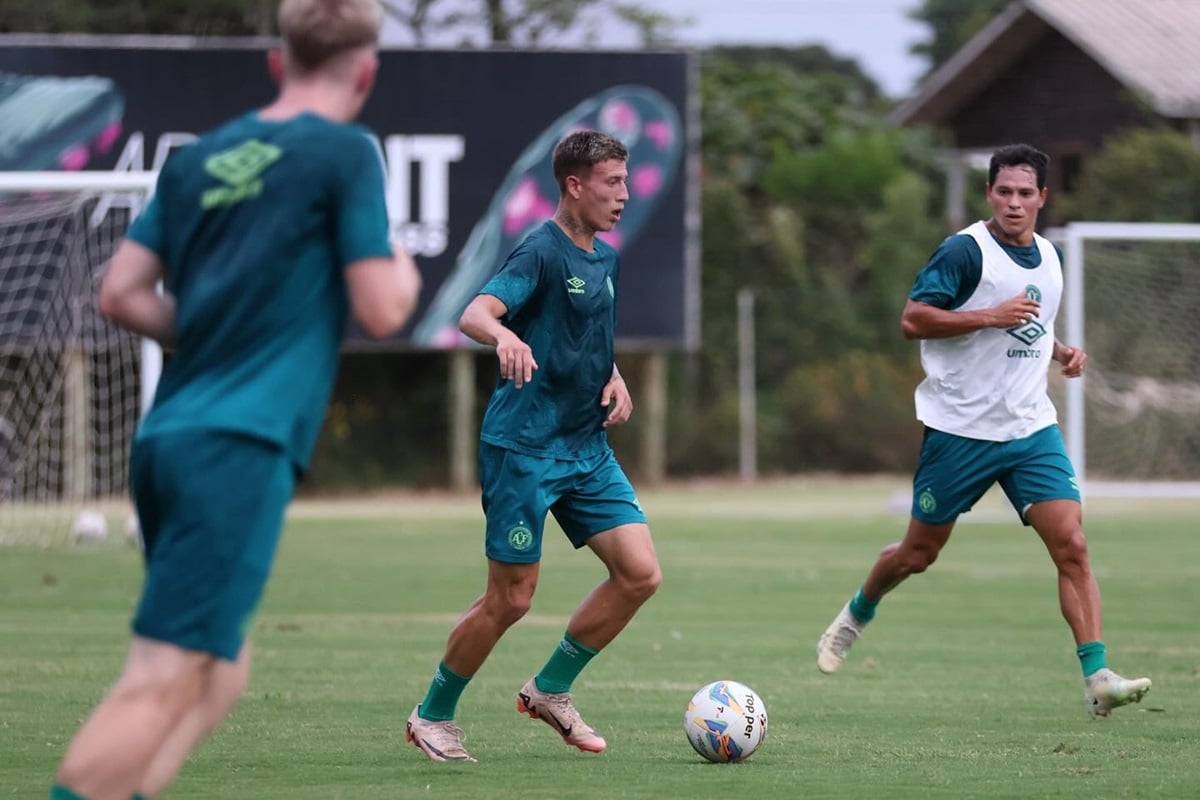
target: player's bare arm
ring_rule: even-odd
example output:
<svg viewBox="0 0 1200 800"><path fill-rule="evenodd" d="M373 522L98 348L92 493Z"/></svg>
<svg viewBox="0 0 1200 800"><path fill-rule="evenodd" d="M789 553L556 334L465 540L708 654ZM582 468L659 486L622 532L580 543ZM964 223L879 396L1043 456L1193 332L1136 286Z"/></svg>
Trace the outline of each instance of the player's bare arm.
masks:
<svg viewBox="0 0 1200 800"><path fill-rule="evenodd" d="M532 380L533 371L538 368L530 347L499 321L508 311L505 303L493 295L482 294L477 296L468 306L460 317L459 328L466 335L478 343L495 348L498 357L501 377L505 380L513 380L515 388L519 389Z"/></svg>
<svg viewBox="0 0 1200 800"><path fill-rule="evenodd" d="M1068 346L1056 340L1054 346L1052 358L1062 365L1062 376L1069 378L1080 377L1084 372L1087 359L1087 353L1080 348Z"/></svg>
<svg viewBox="0 0 1200 800"><path fill-rule="evenodd" d="M606 427L622 424L628 421L632 414L633 404L631 396L623 378L614 363L611 377L602 391L601 405L610 410L602 426Z"/></svg>
<svg viewBox="0 0 1200 800"><path fill-rule="evenodd" d="M908 299L902 315L901 328L906 339L928 339L951 338L989 327L1008 328L1020 325L1037 318L1041 304L1022 293L993 308L962 311L941 309L929 304Z"/></svg>
<svg viewBox="0 0 1200 800"><path fill-rule="evenodd" d="M122 327L155 340L165 346L173 346L175 342L175 299L168 293L160 293L158 287L164 273L164 266L157 254L139 243L126 239L119 245L110 262L99 291L99 307L103 315Z"/></svg>
<svg viewBox="0 0 1200 800"><path fill-rule="evenodd" d="M412 258L406 251L397 247L392 258L369 258L354 262L345 269L345 276L352 310L355 318L369 337L381 339L400 331L415 309L422 282L420 274Z"/></svg>

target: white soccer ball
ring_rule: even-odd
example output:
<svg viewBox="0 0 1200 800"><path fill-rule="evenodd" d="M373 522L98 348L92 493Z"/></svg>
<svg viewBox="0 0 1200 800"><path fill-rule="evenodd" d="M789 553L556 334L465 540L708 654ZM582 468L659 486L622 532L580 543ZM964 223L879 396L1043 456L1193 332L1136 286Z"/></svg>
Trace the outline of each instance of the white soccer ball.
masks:
<svg viewBox="0 0 1200 800"><path fill-rule="evenodd" d="M102 513L94 510L82 510L76 516L71 527L71 539L73 543L102 541L106 539L108 532L107 520Z"/></svg>
<svg viewBox="0 0 1200 800"><path fill-rule="evenodd" d="M712 762L737 762L746 759L759 748L766 736L768 721L767 711L762 699L749 687L736 681L722 680L708 684L696 692L689 703L684 716L684 729L691 746L702 756Z"/></svg>

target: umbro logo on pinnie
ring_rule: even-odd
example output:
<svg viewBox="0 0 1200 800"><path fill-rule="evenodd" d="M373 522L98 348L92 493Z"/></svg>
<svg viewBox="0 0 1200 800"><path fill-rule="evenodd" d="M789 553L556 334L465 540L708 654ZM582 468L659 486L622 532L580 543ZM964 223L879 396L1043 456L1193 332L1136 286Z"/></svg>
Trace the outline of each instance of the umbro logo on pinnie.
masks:
<svg viewBox="0 0 1200 800"><path fill-rule="evenodd" d="M583 280L573 276L566 281L568 287L567 292L573 294L584 294L584 287L587 283Z"/></svg>

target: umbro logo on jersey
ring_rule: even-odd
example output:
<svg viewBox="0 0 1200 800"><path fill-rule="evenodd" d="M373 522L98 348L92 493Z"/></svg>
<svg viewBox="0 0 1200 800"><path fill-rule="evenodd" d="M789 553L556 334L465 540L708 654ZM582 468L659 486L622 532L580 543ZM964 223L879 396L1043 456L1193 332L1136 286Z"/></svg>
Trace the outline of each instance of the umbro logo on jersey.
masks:
<svg viewBox="0 0 1200 800"><path fill-rule="evenodd" d="M262 173L283 156L282 149L274 145L251 139L234 148L219 152L207 158L204 163L204 169L209 175L221 181L226 185L209 189L201 194L200 206L206 210L221 206L231 205L259 196L263 190Z"/></svg>
<svg viewBox="0 0 1200 800"><path fill-rule="evenodd" d="M584 290L583 287L587 284L584 280L573 276L566 281L568 287L567 292L573 294L583 294Z"/></svg>
<svg viewBox="0 0 1200 800"><path fill-rule="evenodd" d="M1007 333L1022 342L1026 347L1030 347L1047 333L1045 327L1034 318L1020 325L1005 329ZM1042 293L1036 285L1028 284L1025 288L1025 294L1027 298L1040 303L1042 299ZM1036 358L1041 354L1037 351L1025 350L1014 350L1009 351L1008 355L1012 357L1029 358Z"/></svg>
<svg viewBox="0 0 1200 800"><path fill-rule="evenodd" d="M1021 325L1006 329L1006 332L1020 341L1027 346L1031 346L1046 334L1046 328L1036 320L1031 320Z"/></svg>

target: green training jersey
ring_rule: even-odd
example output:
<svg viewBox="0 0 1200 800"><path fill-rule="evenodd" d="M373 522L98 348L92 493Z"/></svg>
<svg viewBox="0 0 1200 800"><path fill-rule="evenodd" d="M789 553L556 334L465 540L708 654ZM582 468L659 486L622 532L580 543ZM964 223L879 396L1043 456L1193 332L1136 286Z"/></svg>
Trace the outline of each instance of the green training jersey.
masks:
<svg viewBox="0 0 1200 800"><path fill-rule="evenodd" d="M360 259L391 256L381 157L367 130L306 113L285 121L266 121L252 113L231 121L174 154L162 168L154 198L130 229L128 237L155 252L165 264L165 287L176 300L176 349L163 370L152 407L139 430L139 437L181 429L220 429L266 440L284 448L300 470L307 468L334 381L350 305L342 269Z"/></svg>
<svg viewBox="0 0 1200 800"><path fill-rule="evenodd" d="M530 346L538 367L531 381L518 390L511 380L499 380L483 420L481 441L530 455L565 460L579 460L607 450L608 444L603 424L608 410L600 405L602 391L614 369L614 339L619 258L615 248L596 238L592 253L582 250L552 221L547 221L519 244L496 275L479 292L500 298L508 310L501 322Z"/></svg>

